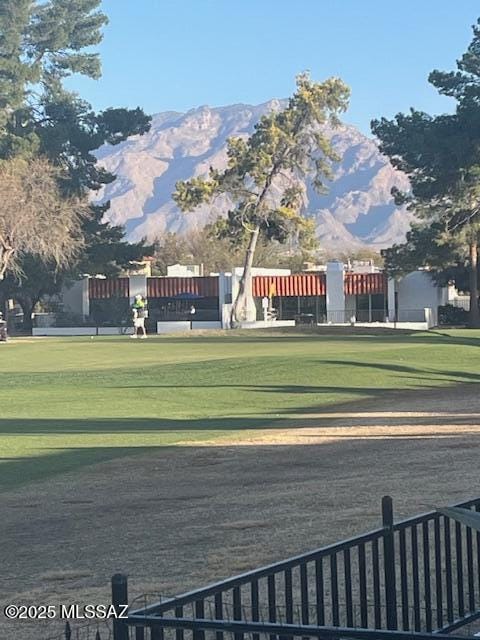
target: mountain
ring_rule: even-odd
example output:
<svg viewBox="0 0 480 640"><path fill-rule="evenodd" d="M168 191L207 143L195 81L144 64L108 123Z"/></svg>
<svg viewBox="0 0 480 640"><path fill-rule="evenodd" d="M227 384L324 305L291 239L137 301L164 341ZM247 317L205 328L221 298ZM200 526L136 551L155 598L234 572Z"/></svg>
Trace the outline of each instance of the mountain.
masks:
<svg viewBox="0 0 480 640"><path fill-rule="evenodd" d="M218 200L189 214L181 213L170 198L177 181L206 174L210 166L222 168L226 161L226 140L232 136L245 136L251 133L255 124L264 113L282 107L282 101L273 100L255 107L241 104L217 108L201 107L184 113L164 112L154 116L150 132L142 137L135 137L115 147L104 147L97 153L102 165L119 177L99 193L100 201L111 200L111 208L108 215L112 223L125 225L130 240L146 237L151 239L167 231L182 232L202 226L227 210L228 200ZM329 132L334 147L342 159L334 168L334 176L325 195L320 195L314 191L308 178L305 182L305 214L315 218L319 237L323 247L342 250L368 246L374 249L383 248L403 239L412 217L404 210L395 206L390 193L393 185L405 190L408 186L407 177L394 169L386 158L380 154L375 142L352 126L343 125Z"/></svg>

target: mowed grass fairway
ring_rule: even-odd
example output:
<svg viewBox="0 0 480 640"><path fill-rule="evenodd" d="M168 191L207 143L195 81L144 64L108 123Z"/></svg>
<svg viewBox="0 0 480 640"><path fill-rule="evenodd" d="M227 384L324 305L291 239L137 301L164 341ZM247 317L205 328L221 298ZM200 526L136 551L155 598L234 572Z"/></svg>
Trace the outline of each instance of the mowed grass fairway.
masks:
<svg viewBox="0 0 480 640"><path fill-rule="evenodd" d="M479 494L480 331L436 331L412 334L347 328L307 332L238 332L131 340L125 337L84 339L21 339L0 345L0 541L0 608L6 604L108 604L110 576L121 570L130 576L130 599L145 593L171 595L359 533L379 524L379 504L382 494L393 495L397 518ZM61 632L62 622L52 621L48 629L16 620L9 622L0 616L0 637L34 640Z"/></svg>
<svg viewBox="0 0 480 640"><path fill-rule="evenodd" d="M343 330L316 333L281 333L251 332L183 337L151 337L146 341L134 341L125 337L109 338L22 339L0 346L0 386L1 406L0 429L0 489L4 490L107 460L141 453L150 448L189 442L251 436L253 429L283 429L288 426L309 426L302 415L321 411L332 405L349 402L353 410L359 400L370 398L382 399L387 393L480 381L480 331L448 331L410 334Z"/></svg>

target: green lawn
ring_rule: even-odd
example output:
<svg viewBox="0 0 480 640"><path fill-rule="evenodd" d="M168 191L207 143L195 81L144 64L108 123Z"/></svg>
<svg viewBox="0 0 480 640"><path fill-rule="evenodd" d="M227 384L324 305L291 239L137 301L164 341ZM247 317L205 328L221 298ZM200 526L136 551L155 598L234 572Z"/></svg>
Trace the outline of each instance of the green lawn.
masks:
<svg viewBox="0 0 480 640"><path fill-rule="evenodd" d="M381 395L391 389L409 389L480 381L480 331L457 330L414 334L391 333L365 334L354 331L326 334L244 332L192 337L152 337L146 341L134 341L124 337L103 338L27 339L0 345L0 488L5 489L100 461L138 453L148 448L238 434L248 429L279 428L303 414L333 404Z"/></svg>

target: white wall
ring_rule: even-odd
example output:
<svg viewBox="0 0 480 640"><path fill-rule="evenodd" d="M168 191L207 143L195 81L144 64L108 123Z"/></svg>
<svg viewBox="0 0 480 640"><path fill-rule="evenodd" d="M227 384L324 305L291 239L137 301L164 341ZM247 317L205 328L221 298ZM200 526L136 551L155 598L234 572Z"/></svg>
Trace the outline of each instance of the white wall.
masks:
<svg viewBox="0 0 480 640"><path fill-rule="evenodd" d="M426 331L434 325L429 325L428 321L422 322L398 322L397 323L389 322L379 323L381 322L363 323L356 323L354 327L367 328L384 328L404 330Z"/></svg>
<svg viewBox="0 0 480 640"><path fill-rule="evenodd" d="M271 328L290 327L295 327L295 320L275 320L273 321L265 321L243 322L239 325L241 329L259 329L266 328L273 329Z"/></svg>
<svg viewBox="0 0 480 640"><path fill-rule="evenodd" d="M174 321L170 322L164 321L166 322L157 322L157 334L166 334L180 332L185 332L190 331L190 321Z"/></svg>
<svg viewBox="0 0 480 640"><path fill-rule="evenodd" d="M272 268L252 267L252 276L265 276L286 275L291 275L291 270L286 268ZM239 271L241 275L243 272L243 268L236 268L235 271Z"/></svg>
<svg viewBox="0 0 480 640"><path fill-rule="evenodd" d="M221 329L223 324L219 321L193 321L191 325L189 321L179 321L165 322L159 321L157 324L157 334L165 334L190 331L191 329L196 330Z"/></svg>
<svg viewBox="0 0 480 640"><path fill-rule="evenodd" d="M398 299L398 319L406 321L417 321L417 318L412 317L415 311L423 312L424 308L431 308L433 312L433 322L437 325L438 306L445 304L447 293L447 289L436 286L429 273L425 271L416 271L405 276L398 282L396 287Z"/></svg>
<svg viewBox="0 0 480 640"><path fill-rule="evenodd" d="M203 265L189 265L175 264L167 267L167 277L190 277L203 276Z"/></svg>
<svg viewBox="0 0 480 640"><path fill-rule="evenodd" d="M223 324L219 321L193 321L192 324L192 329L194 330L221 329Z"/></svg>
<svg viewBox="0 0 480 640"><path fill-rule="evenodd" d="M88 278L84 278L84 279L74 282L71 286L62 288L61 296L64 310L81 315L88 315L89 311L85 306L86 302L88 303Z"/></svg>
<svg viewBox="0 0 480 640"><path fill-rule="evenodd" d="M264 276L291 275L291 269L253 267L251 271L252 276ZM250 280L250 290L246 290L247 308L247 322L255 322L257 319L257 311L251 288L252 283ZM236 267L232 270L231 283L232 302L234 302L238 294L240 280L243 274L244 268L242 267Z"/></svg>

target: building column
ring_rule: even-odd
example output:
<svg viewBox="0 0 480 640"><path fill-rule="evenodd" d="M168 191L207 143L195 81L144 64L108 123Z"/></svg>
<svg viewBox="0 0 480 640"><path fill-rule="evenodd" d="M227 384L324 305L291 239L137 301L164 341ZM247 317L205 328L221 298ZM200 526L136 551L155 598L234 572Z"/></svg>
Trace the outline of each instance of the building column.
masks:
<svg viewBox="0 0 480 640"><path fill-rule="evenodd" d="M136 295L140 295L144 298L147 298L147 279L146 275L140 274L142 275L133 275L129 276L129 298L130 304L133 304Z"/></svg>
<svg viewBox="0 0 480 640"><path fill-rule="evenodd" d="M393 322L396 320L395 299L395 279L389 277L387 285L388 314L388 318L389 322Z"/></svg>
<svg viewBox="0 0 480 640"><path fill-rule="evenodd" d="M81 312L83 317L87 319L90 314L90 309L89 286L89 275L82 279L81 288Z"/></svg>
<svg viewBox="0 0 480 640"><path fill-rule="evenodd" d="M220 318L223 329L230 329L230 320L232 304L232 274L228 272L223 272L218 274L218 298Z"/></svg>
<svg viewBox="0 0 480 640"><path fill-rule="evenodd" d="M328 262L326 272L326 297L327 323L344 323L348 320L345 317L345 303L344 280L344 264L341 262Z"/></svg>

